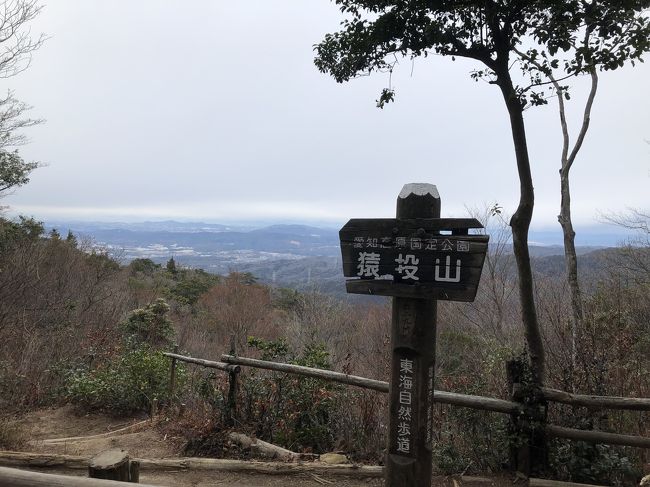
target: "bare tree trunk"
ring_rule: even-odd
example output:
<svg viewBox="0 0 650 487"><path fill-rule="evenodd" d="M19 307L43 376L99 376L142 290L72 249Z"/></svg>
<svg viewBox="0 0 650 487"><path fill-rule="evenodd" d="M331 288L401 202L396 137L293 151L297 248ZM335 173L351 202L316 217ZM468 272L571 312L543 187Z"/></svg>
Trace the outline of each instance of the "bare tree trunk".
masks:
<svg viewBox="0 0 650 487"><path fill-rule="evenodd" d="M545 355L538 320L534 296L534 286L528 244L528 234L534 206L534 192L523 115L523 107L516 93L506 64L497 74L498 78L498 83L503 95L509 115L520 185L520 198L518 206L510 221L513 239L513 250L517 266L519 293L522 317L533 379L539 385L543 384L545 369Z"/></svg>
<svg viewBox="0 0 650 487"><path fill-rule="evenodd" d="M578 277L577 256L575 246L575 233L572 222L571 213L570 170L583 143L590 124L590 115L598 85L598 78L596 70L593 66L589 71L591 78L591 86L587 101L584 108L582 124L573 148L569 153L570 140L564 102L565 92L563 88L549 70L545 69L535 60L515 48L515 51L519 56L532 64L551 81L557 93L558 99L560 121L563 139L560 174L561 205L558 220L562 228L567 280L569 287L572 313L571 328L571 356L572 374L576 367L578 335L583 328L584 317L581 292Z"/></svg>
<svg viewBox="0 0 650 487"><path fill-rule="evenodd" d="M550 74L549 76L558 94L559 111L563 137L563 144L560 174L561 200L560 212L558 219L563 231L564 246L567 281L570 289L572 316L572 325L571 330L572 340L571 345L572 371L575 370L577 357L577 335L583 327L584 319L581 292L578 277L578 269L575 245L575 232L572 224L571 213L571 205L569 173L586 135L589 126L591 109L597 91L598 77L595 68L590 71L591 79L591 87L587 102L585 106L582 125L575 144L569 155L569 136L565 113L564 98L564 90Z"/></svg>

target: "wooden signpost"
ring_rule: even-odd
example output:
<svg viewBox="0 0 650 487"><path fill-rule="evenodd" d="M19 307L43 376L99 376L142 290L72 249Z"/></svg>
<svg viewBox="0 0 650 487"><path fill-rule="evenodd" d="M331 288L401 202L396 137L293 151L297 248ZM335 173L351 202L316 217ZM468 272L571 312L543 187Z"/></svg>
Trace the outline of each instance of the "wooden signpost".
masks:
<svg viewBox="0 0 650 487"><path fill-rule="evenodd" d="M389 395L390 406L389 433L386 463L386 485L391 487L404 486L430 487L432 471L431 445L433 433L433 404L437 299L471 301L475 298L489 237L484 235L470 235L469 230L483 227L476 219L440 219L440 198L434 184L406 184L397 199L397 219L351 219L340 231L341 250L347 291L351 293L393 296L392 327L391 334L392 364Z"/></svg>

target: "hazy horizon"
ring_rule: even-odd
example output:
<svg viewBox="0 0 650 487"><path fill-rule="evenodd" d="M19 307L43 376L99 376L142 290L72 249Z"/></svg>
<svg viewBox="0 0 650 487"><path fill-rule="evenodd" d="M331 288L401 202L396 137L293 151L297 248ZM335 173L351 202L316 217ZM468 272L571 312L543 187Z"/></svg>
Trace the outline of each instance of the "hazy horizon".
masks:
<svg viewBox="0 0 650 487"><path fill-rule="evenodd" d="M313 45L338 28L342 14L330 1L222 2L95 1L49 3L30 26L34 35L42 31L51 38L34 55L30 68L2 83L33 108L29 116L48 120L26 132L32 141L19 149L24 158L47 164L33 172L31 182L1 201L18 212L42 219L146 219L159 218L316 220L341 222L353 217L392 217L396 197L405 182L436 183L442 197L443 217L465 217L465 206L481 208L498 202L506 213L513 213L520 195L508 118L497 88L470 80L475 63L432 56L399 64L391 77L397 101L380 111L374 101L389 79L380 73L340 85L313 66ZM571 173L574 224L591 225L599 212L622 212L628 207L647 209L650 180L650 98L645 95L650 66L640 65L602 73L587 138ZM558 170L561 138L556 104L552 99L549 105L525 111L536 196L533 227L554 226L559 209ZM587 85L585 79L575 79L567 115L573 131L579 123Z"/></svg>
<svg viewBox="0 0 650 487"><path fill-rule="evenodd" d="M84 228L93 227L105 229L133 228L138 227L141 231L148 226L154 227L158 224L203 225L222 225L230 228L234 231L248 231L278 225L291 225L306 226L333 231L337 231L344 225L346 221L326 221L303 219L267 219L213 220L183 219L167 218L169 219L135 220L85 220L63 219L47 219L41 220L47 228L56 228L67 232L68 228L80 227ZM576 244L580 246L595 246L612 247L624 244L635 237L635 232L606 222L594 222L594 225L582 225L576 226ZM529 236L529 244L543 246L563 246L563 237L559 223L556 228L552 226L544 226L532 227Z"/></svg>

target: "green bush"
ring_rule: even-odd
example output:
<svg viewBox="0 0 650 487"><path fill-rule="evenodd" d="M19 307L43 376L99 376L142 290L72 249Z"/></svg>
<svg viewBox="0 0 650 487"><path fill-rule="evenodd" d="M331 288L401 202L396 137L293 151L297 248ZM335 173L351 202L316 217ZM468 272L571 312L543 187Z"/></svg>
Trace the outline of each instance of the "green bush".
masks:
<svg viewBox="0 0 650 487"><path fill-rule="evenodd" d="M258 437L297 451L327 451L332 448L334 440L334 415L337 405L337 400L342 390L341 386L325 381L293 375L257 373L254 372L244 378L242 388L246 397L248 419L256 424ZM326 369L330 369L329 354L323 344L310 344L299 354L295 353L284 339L269 341L250 337L248 345L261 351L264 360L275 360L305 366Z"/></svg>
<svg viewBox="0 0 650 487"><path fill-rule="evenodd" d="M130 268L132 274L142 273L143 274L150 277L154 275L156 271L161 270L161 265L156 263L148 258L139 258L132 260L128 267Z"/></svg>
<svg viewBox="0 0 650 487"><path fill-rule="evenodd" d="M175 284L167 290L166 295L170 298L181 304L193 305L197 303L198 299L213 286L219 282L220 278L216 275L208 273L201 269L183 269L185 270L175 272L174 275Z"/></svg>
<svg viewBox="0 0 650 487"><path fill-rule="evenodd" d="M508 460L510 437L508 428L509 419L503 415L466 408L444 405L436 405L434 416L434 429L435 433L432 448L434 466L441 472L447 474L455 474L464 471L474 473L499 471ZM482 339L466 331L458 330L446 330L440 333L438 346L439 356L437 374L435 378L437 389L465 394L488 396L494 395L493 391L506 390L504 362L515 355L514 351L497 343Z"/></svg>
<svg viewBox="0 0 650 487"><path fill-rule="evenodd" d="M149 412L153 398L163 402L170 399L169 394L170 364L169 359L163 355L161 351L155 350L145 343L131 348L127 348L117 357L96 369L79 369L70 373L67 380L67 398L73 403L87 410L101 410L119 414L126 414L140 411ZM177 382L180 390L184 377L183 367L176 366Z"/></svg>
<svg viewBox="0 0 650 487"><path fill-rule="evenodd" d="M635 485L637 480L641 475L640 469L635 467L628 457L629 453L624 448L560 439L556 439L551 443L550 454L551 470L558 478L575 482L588 483L595 483L605 485Z"/></svg>
<svg viewBox="0 0 650 487"><path fill-rule="evenodd" d="M166 346L170 345L174 336L174 331L172 322L166 316L171 307L162 299L157 299L143 308L134 310L123 325L123 331L127 339L137 343L145 343L154 346Z"/></svg>
<svg viewBox="0 0 650 487"><path fill-rule="evenodd" d="M432 448L433 461L436 468L441 472L447 474L456 474L462 472L470 472L474 473L499 471L507 464L510 441L508 426L508 418L498 413L491 413L465 408L445 405L439 407L440 414L437 418L436 431Z"/></svg>
<svg viewBox="0 0 650 487"><path fill-rule="evenodd" d="M20 216L18 221L13 221L0 217L0 255L4 252L29 242L36 242L43 236L44 230L42 223L26 217Z"/></svg>

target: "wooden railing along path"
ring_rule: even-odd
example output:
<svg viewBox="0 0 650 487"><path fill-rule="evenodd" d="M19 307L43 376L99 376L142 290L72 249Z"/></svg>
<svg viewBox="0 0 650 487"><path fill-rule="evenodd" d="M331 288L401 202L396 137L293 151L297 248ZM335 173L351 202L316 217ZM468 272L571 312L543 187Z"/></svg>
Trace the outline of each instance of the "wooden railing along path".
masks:
<svg viewBox="0 0 650 487"><path fill-rule="evenodd" d="M176 353L164 353L172 359L172 385L176 360L230 372L231 381L236 381L239 370L231 367L244 366L298 375L332 381L385 393L389 391L389 384L386 382L333 371L243 357L227 354L221 355L221 361L217 362L180 355ZM541 391L547 401L596 409L614 409L650 411L650 398L632 398L573 394L555 389L542 387ZM551 425L546 425L546 432L549 436L596 443L627 446L650 449L650 438L646 437L591 430L582 430ZM517 402L494 398L434 390L434 401L439 403L506 414L515 415L523 410L523 405ZM229 403L233 403L235 397L229 397ZM231 384L231 391L236 389L236 385Z"/></svg>
<svg viewBox="0 0 650 487"><path fill-rule="evenodd" d="M242 366L257 368L332 381L385 393L390 389L386 382L338 372L283 363L273 362L225 354L221 356L221 361L214 361L168 352L163 354L171 359L170 383L172 395L175 387L177 361L179 361L228 372L230 379L230 388L228 402L230 414L234 413L238 376ZM547 401L594 409L613 409L650 411L650 398L630 398L574 394L550 388L541 388L541 392ZM124 484L106 480L45 474L0 467L0 485L23 486L27 487L56 486L97 487ZM619 445L650 449L650 438L599 431L581 430L546 424L545 431L550 436L603 444ZM456 406L495 412L515 416L523 412L523 405L517 402L494 398L434 390L434 402ZM188 461L210 463L210 468L216 467L227 470L241 468L237 466L217 464L215 462L234 462L225 460L190 459L164 460L138 460L143 467L149 465L160 468L184 469ZM2 463L6 465L9 457L18 456L13 461L21 465L25 462L24 456L39 455L16 452L4 452ZM67 456L63 463L82 468L87 465L88 459ZM370 476L381 475L381 467L366 467L369 472L358 472ZM52 456L45 455L44 465L54 465ZM540 481L534 485L551 485L550 481ZM279 473L276 466L272 466L268 472Z"/></svg>

